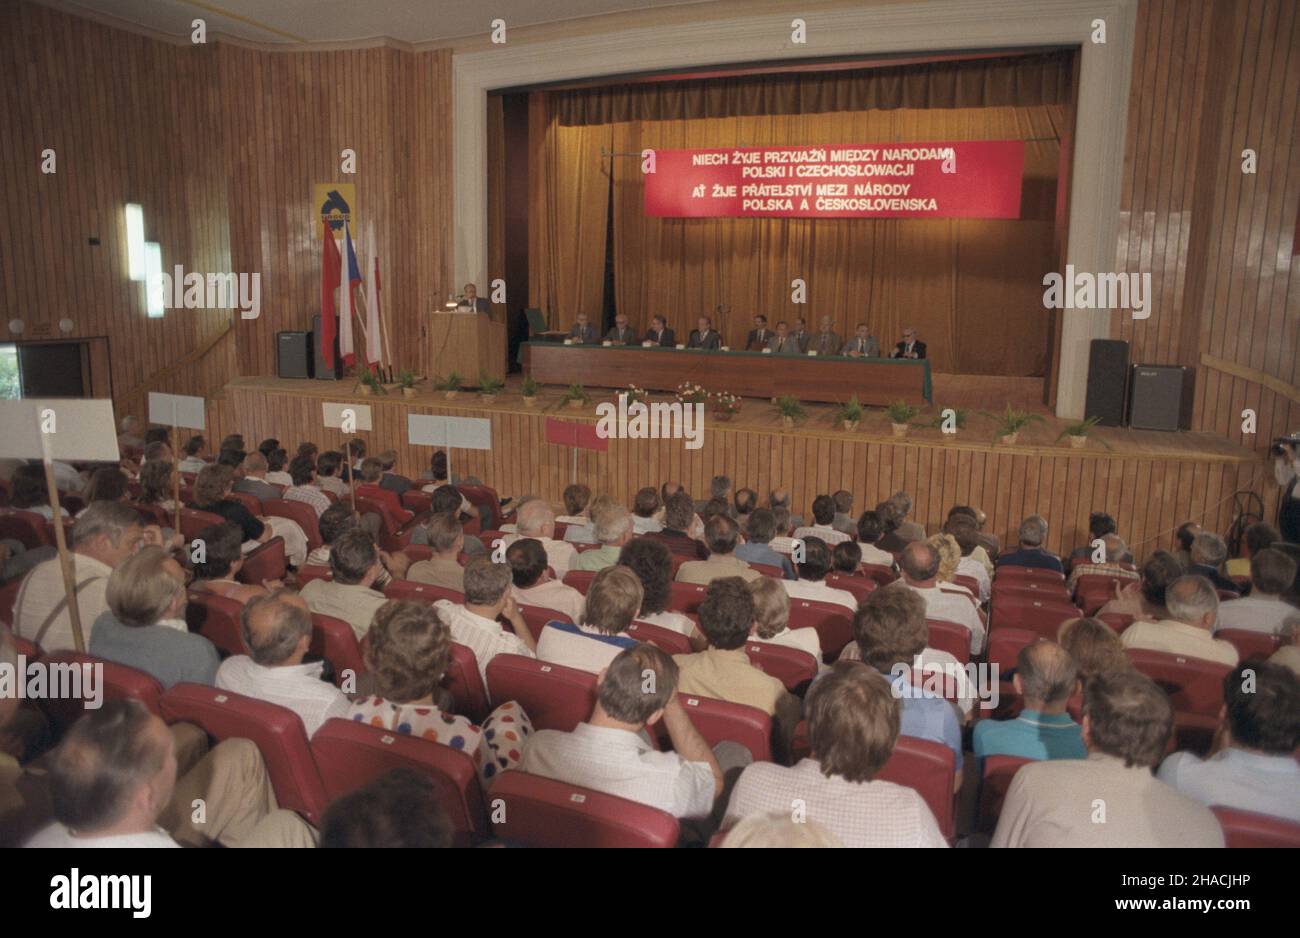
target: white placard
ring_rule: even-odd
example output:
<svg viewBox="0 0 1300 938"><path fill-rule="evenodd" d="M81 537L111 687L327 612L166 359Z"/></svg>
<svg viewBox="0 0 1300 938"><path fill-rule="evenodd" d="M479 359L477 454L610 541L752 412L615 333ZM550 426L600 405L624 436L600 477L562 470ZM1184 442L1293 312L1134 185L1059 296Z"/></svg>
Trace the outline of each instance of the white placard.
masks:
<svg viewBox="0 0 1300 938"><path fill-rule="evenodd" d="M201 430L205 429L205 402L203 397L149 392L149 421L156 424Z"/></svg>
<svg viewBox="0 0 1300 938"><path fill-rule="evenodd" d="M447 425L448 417L438 416L408 414L408 440L411 445L448 446L448 429Z"/></svg>
<svg viewBox="0 0 1300 938"><path fill-rule="evenodd" d="M491 450L491 420L482 418L453 418L448 418L448 446L461 449Z"/></svg>
<svg viewBox="0 0 1300 938"><path fill-rule="evenodd" d="M48 443L50 458L68 461L100 461L117 463L120 457L116 434L116 424L111 400L54 399L28 399L17 401L0 401L0 456L29 459L43 459L45 454L44 444Z"/></svg>
<svg viewBox="0 0 1300 938"><path fill-rule="evenodd" d="M355 425L348 432L364 430L368 431L372 429L371 414L371 409L369 405L353 403L342 403L324 402L322 405L324 426L330 428L343 429L345 416L344 411L350 411L355 419Z"/></svg>

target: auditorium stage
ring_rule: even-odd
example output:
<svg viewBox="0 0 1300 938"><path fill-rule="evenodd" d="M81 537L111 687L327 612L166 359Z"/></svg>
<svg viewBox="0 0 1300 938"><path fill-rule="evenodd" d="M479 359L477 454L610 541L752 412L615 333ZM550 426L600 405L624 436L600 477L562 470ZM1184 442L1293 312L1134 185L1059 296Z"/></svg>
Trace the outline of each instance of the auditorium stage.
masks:
<svg viewBox="0 0 1300 938"><path fill-rule="evenodd" d="M989 514L989 528L1005 540L1025 514L1039 512L1051 520L1049 547L1069 550L1085 541L1089 511L1107 509L1120 520L1121 533L1140 554L1171 543L1171 531L1191 518L1223 533L1234 518L1233 493L1251 489L1265 499L1265 518L1276 509L1271 471L1251 451L1208 433L1168 433L1098 427L1083 450L1055 440L1065 422L1049 415L1041 403L1029 407L1042 380L934 375L935 403L917 421L929 421L951 401L972 409L966 428L951 438L932 428L913 429L904 440L895 439L883 410L872 407L854 432L832 423L832 405L806 404L807 418L786 430L769 401L746 398L740 414L726 422L707 414L701 449L687 450L681 440L610 440L608 452L578 451L576 476L570 448L545 443L546 418L595 424L594 404L614 398L612 392L592 392L592 407L575 410L561 403L562 387L544 387L531 408L524 403L516 376L492 404L481 403L476 393L461 392L456 401L424 388L412 399L395 389L386 396L362 396L351 380L337 382L256 377L236 378L209 402L209 438L214 441L231 432L242 432L250 444L274 435L291 451L307 439L327 448L341 447L344 435L323 425L322 402L370 404L374 429L360 432L372 452L391 447L399 453L399 471L416 478L427 468L432 449L406 443L406 416L411 413L488 418L492 423L493 451L452 450L449 458L456 474L477 476L505 495L535 493L557 502L568 482L579 481L628 501L639 487L680 480L699 498L713 475L724 474L761 492L787 487L804 515L815 494L846 488L858 497L857 511L902 487L914 495L917 519L935 529L954 503L974 504ZM1016 406L1043 414L1045 423L1024 429L1015 446L994 445L994 425L973 409L998 410L1008 398Z"/></svg>

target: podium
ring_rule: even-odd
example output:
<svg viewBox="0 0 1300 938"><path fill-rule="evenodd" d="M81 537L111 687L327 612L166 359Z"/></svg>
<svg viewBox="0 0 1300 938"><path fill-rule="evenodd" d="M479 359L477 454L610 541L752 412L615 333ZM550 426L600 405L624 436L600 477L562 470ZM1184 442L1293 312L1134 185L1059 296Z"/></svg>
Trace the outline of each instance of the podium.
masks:
<svg viewBox="0 0 1300 938"><path fill-rule="evenodd" d="M462 377L464 385L473 386L478 380L481 373L503 381L506 374L507 344L505 324L494 321L484 314L470 311L435 310L430 315L429 337L430 343L430 365L435 375L445 379L453 370Z"/></svg>

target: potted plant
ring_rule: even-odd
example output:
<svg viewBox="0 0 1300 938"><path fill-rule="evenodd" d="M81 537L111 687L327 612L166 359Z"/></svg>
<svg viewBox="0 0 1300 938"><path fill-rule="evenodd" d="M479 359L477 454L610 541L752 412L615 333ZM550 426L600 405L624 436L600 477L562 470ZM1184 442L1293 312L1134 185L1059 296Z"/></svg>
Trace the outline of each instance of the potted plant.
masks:
<svg viewBox="0 0 1300 938"><path fill-rule="evenodd" d="M833 413L833 422L841 423L846 431L855 431L863 415L863 408L855 394L848 401L839 405Z"/></svg>
<svg viewBox="0 0 1300 938"><path fill-rule="evenodd" d="M530 407L535 405L540 386L531 376L525 376L521 385L521 392L525 406Z"/></svg>
<svg viewBox="0 0 1300 938"><path fill-rule="evenodd" d="M1057 438L1057 442L1068 436L1071 448L1083 448L1087 443L1089 431L1100 422L1101 417L1095 416L1078 422L1067 424ZM1108 450L1112 449L1105 439L1098 439Z"/></svg>
<svg viewBox="0 0 1300 938"><path fill-rule="evenodd" d="M376 374L368 370L359 373L358 378L360 386L360 393L365 396L378 395L386 395L387 391Z"/></svg>
<svg viewBox="0 0 1300 938"><path fill-rule="evenodd" d="M1013 445L1017 442L1019 432L1032 423L1045 423L1044 418L1040 415L1014 409L1008 402L1004 412L1000 414L981 412L981 414L994 420L997 425L996 440L1003 445Z"/></svg>
<svg viewBox="0 0 1300 938"><path fill-rule="evenodd" d="M636 403L649 403L649 393L644 389L639 388L634 385L630 385L624 390L617 393L616 398L621 395L625 395L628 407Z"/></svg>
<svg viewBox="0 0 1300 938"><path fill-rule="evenodd" d="M454 370L450 375L435 384L436 389L443 391L446 399L451 400L455 399L458 395L462 383L462 379Z"/></svg>
<svg viewBox="0 0 1300 938"><path fill-rule="evenodd" d="M900 400L892 403L887 407L887 412L892 428L895 437L906 437L910 422L921 412L921 408Z"/></svg>
<svg viewBox="0 0 1300 938"><path fill-rule="evenodd" d="M398 376L398 385L401 389L404 397L414 397L416 393L416 376L411 370L402 370Z"/></svg>
<svg viewBox="0 0 1300 938"><path fill-rule="evenodd" d="M479 388L480 400L484 403L492 403L504 387L504 381L481 373L479 379Z"/></svg>
<svg viewBox="0 0 1300 938"><path fill-rule="evenodd" d="M776 398L776 406L785 428L793 428L797 419L802 419L805 415L805 411L799 401L794 395L787 394Z"/></svg>
<svg viewBox="0 0 1300 938"><path fill-rule="evenodd" d="M741 410L741 397L722 390L711 395L713 413L718 420L728 421Z"/></svg>
<svg viewBox="0 0 1300 938"><path fill-rule="evenodd" d="M676 390L675 394L677 401L683 404L702 404L707 402L708 393L702 386L689 382L683 382Z"/></svg>
<svg viewBox="0 0 1300 938"><path fill-rule="evenodd" d="M573 408L580 408L589 404L591 399L589 395L585 390L582 384L578 383L574 383L569 386L562 398L562 402Z"/></svg>

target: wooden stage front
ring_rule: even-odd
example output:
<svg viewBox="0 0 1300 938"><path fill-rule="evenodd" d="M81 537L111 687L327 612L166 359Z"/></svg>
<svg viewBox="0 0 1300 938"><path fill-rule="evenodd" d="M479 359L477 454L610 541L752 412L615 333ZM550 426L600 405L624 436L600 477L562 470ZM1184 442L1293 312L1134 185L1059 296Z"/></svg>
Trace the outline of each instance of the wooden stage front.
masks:
<svg viewBox="0 0 1300 938"><path fill-rule="evenodd" d="M789 488L799 512L808 516L813 496L845 488L856 494L855 512L902 488L914 495L916 518L935 531L953 504L975 504L989 515L989 528L1008 543L1023 515L1039 512L1050 520L1049 547L1060 552L1085 543L1089 512L1106 509L1118 518L1122 535L1139 556L1171 544L1173 528L1190 519L1222 534L1234 520L1234 492L1251 489L1264 499L1266 518L1277 509L1271 470L1253 452L1210 434L1099 428L1081 451L1055 441L1063 422L1051 416L1022 432L1016 446L994 446L992 422L972 413L965 430L950 438L935 429L914 429L905 440L894 440L883 410L871 409L854 433L832 424L830 405L806 405L808 418L786 430L768 401L746 398L742 412L727 423L707 415L702 448L687 451L681 440L610 440L607 453L579 451L575 477L570 449L545 443L545 419L596 423L595 405L613 393L593 394L593 406L577 411L561 404L562 388L544 387L533 408L525 405L515 376L491 405L464 391L453 402L428 389L409 399L395 390L387 396L362 397L351 382L259 378L237 378L209 403L209 439L240 431L252 447L262 438L276 436L291 453L300 441L313 440L324 449L341 447L343 434L323 426L322 402L351 402L371 405L374 430L359 433L372 453L390 447L399 453L399 469L414 479L428 467L431 448L406 444L406 416L412 413L488 418L492 422L493 451L452 451L453 472L477 476L504 495L538 494L556 503L571 480L630 502L637 489L670 480L683 482L695 497L704 497L710 477L721 473L764 494L775 487ZM919 420L931 420L948 401L993 409L1020 380L935 375L935 404Z"/></svg>

